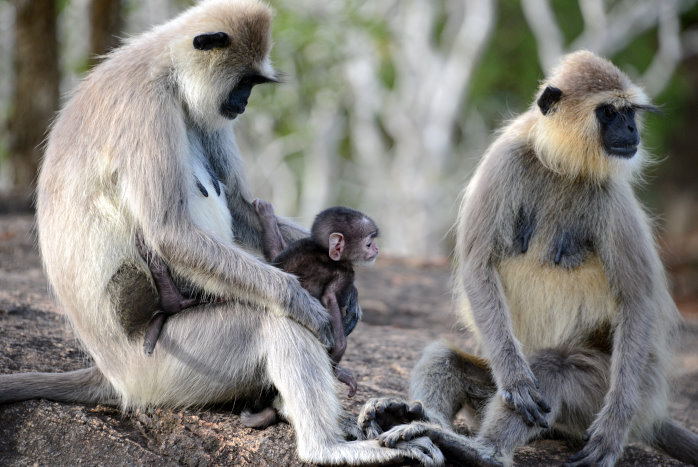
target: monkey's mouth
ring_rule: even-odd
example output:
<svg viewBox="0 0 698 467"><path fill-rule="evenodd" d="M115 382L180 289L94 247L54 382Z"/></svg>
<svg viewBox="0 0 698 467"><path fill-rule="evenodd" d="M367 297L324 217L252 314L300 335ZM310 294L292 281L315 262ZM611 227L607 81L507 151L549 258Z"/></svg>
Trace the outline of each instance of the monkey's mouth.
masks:
<svg viewBox="0 0 698 467"><path fill-rule="evenodd" d="M233 120L239 115L244 112L244 108L240 109L236 107L230 106L224 104L224 105L221 106L220 112L226 119Z"/></svg>
<svg viewBox="0 0 698 467"><path fill-rule="evenodd" d="M611 146L606 148L607 153L612 156L620 157L625 158L631 158L636 154L638 147L637 145L626 145L624 146Z"/></svg>
<svg viewBox="0 0 698 467"><path fill-rule="evenodd" d="M240 114L244 113L246 107L247 101L242 102L234 96L224 101L220 107L219 111L223 117L232 120L236 118Z"/></svg>

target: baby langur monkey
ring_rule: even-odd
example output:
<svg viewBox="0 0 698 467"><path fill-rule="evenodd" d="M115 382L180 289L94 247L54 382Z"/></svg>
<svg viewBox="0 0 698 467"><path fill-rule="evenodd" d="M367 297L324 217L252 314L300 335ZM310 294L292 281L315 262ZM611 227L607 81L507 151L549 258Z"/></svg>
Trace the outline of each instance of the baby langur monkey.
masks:
<svg viewBox="0 0 698 467"><path fill-rule="evenodd" d="M350 373L338 365L346 349L346 336L352 331L357 319L344 321L341 309L346 307L349 301L357 299L354 283L354 264L373 264L378 256L378 248L375 240L378 235L378 229L374 221L359 211L340 206L329 208L317 215L312 226L310 237L303 238L287 245L280 233L271 203L257 199L253 201L263 232L263 243L262 248L266 259L274 265L297 276L302 286L325 306L330 315L335 338L335 345L330 351L335 373L338 379L349 387L348 397L352 397L356 390L356 381Z"/></svg>

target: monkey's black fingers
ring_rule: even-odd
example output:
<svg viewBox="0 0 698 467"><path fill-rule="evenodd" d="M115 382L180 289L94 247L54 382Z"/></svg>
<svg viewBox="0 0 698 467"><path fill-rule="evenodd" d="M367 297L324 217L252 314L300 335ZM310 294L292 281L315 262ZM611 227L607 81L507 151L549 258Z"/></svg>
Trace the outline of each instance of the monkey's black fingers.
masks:
<svg viewBox="0 0 698 467"><path fill-rule="evenodd" d="M581 450L569 457L565 463L563 464L565 467L569 467L573 465L578 461L583 458L586 457L586 452L583 450Z"/></svg>
<svg viewBox="0 0 698 467"><path fill-rule="evenodd" d="M537 393L536 392L537 396L533 398L535 399L534 400L541 410L546 413L550 413L552 409L551 408L543 398Z"/></svg>
<svg viewBox="0 0 698 467"><path fill-rule="evenodd" d="M617 459L622 454L622 444L616 441L614 437L603 434L591 428L588 433L591 433L589 440L581 450L573 455L566 461L565 465L571 467L591 466L610 467L614 465Z"/></svg>
<svg viewBox="0 0 698 467"><path fill-rule="evenodd" d="M547 414L551 412L551 407L547 404L538 391L533 390L529 391L529 395L537 407L533 411L533 415L535 419L537 425L546 429L550 427L543 413Z"/></svg>
<svg viewBox="0 0 698 467"><path fill-rule="evenodd" d="M394 400L385 408L384 412L390 413L394 417L400 418L404 418L408 407L403 401Z"/></svg>
<svg viewBox="0 0 698 467"><path fill-rule="evenodd" d="M421 420L425 420L426 416L423 405L420 401L413 401L409 406L407 412L407 419L410 421Z"/></svg>
<svg viewBox="0 0 698 467"><path fill-rule="evenodd" d="M537 425L545 429L550 428L544 413L550 413L550 408L539 393L534 386L533 381L523 381L510 385L511 389L506 389L501 391L502 398L507 406L521 416L523 421L529 426Z"/></svg>
<svg viewBox="0 0 698 467"><path fill-rule="evenodd" d="M535 423L535 418L527 408L525 405L521 405L519 409L519 413L520 413L522 417L524 422L529 426L533 426Z"/></svg>

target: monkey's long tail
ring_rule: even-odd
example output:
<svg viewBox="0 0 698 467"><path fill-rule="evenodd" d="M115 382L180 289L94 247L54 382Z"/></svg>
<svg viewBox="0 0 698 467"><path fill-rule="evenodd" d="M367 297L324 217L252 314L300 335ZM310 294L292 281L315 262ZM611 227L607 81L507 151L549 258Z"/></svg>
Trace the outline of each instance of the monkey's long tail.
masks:
<svg viewBox="0 0 698 467"><path fill-rule="evenodd" d="M662 422L656 434L653 446L665 452L671 456L683 462L693 465L698 465L698 436L680 425L675 420L667 419Z"/></svg>
<svg viewBox="0 0 698 467"><path fill-rule="evenodd" d="M44 373L34 372L0 375L0 403L6 403L41 398L62 402L75 402L89 404L95 404L99 403L114 404L117 400L116 393L111 385L96 367L61 373Z"/></svg>

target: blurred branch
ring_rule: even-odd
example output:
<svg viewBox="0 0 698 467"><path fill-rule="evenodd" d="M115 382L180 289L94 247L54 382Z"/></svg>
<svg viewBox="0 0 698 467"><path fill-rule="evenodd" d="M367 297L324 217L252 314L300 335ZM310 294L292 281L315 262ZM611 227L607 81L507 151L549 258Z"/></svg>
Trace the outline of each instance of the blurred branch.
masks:
<svg viewBox="0 0 698 467"><path fill-rule="evenodd" d="M557 62L564 50L564 39L561 31L557 24L555 16L551 6L548 0L522 0L522 7L524 15L536 39L539 62L543 70L550 70Z"/></svg>
<svg viewBox="0 0 698 467"><path fill-rule="evenodd" d="M652 0L636 1L626 0L615 4L610 11L606 10L608 2L603 0L579 0L579 6L584 22L584 31L566 48L563 36L549 0L522 0L522 10L536 40L539 60L542 68L547 72L556 64L562 54L579 49L587 49L609 57L622 50L634 39L649 29L657 27L659 48L641 79L649 95L656 95L665 88L683 56L682 40L692 40L690 35L681 36L679 17L682 10L696 3L692 1L668 0L659 2Z"/></svg>
<svg viewBox="0 0 698 467"><path fill-rule="evenodd" d="M683 49L682 54L684 59L692 56L698 54L698 27L695 27L688 30L683 33L681 41L683 45Z"/></svg>
<svg viewBox="0 0 698 467"><path fill-rule="evenodd" d="M473 0L462 2L445 2L441 13L439 2L416 0L393 3L400 6L387 20L392 34L390 58L395 70L396 80L392 89L387 89L380 81L376 61L352 40L352 47L346 51L351 57L347 75L354 104L351 123L355 136L353 140L359 161L374 161L374 168L367 173L365 198L375 216L381 220L385 241L397 253L421 256L438 253L440 237L451 221L447 210L434 210L433 202L446 196L445 185L434 182L442 177L445 164L453 154L452 136L460 110L465 103L469 83L494 24L495 10L493 1ZM446 20L441 37L434 38L433 28L440 13ZM393 146L389 147L375 127L376 118L381 122Z"/></svg>
<svg viewBox="0 0 698 467"><path fill-rule="evenodd" d="M647 93L651 96L655 96L664 89L673 75L676 68L679 62L682 58L682 49L678 9L678 0L666 0L659 3L659 15L658 36L659 48L648 68L643 75L642 80L645 86Z"/></svg>

